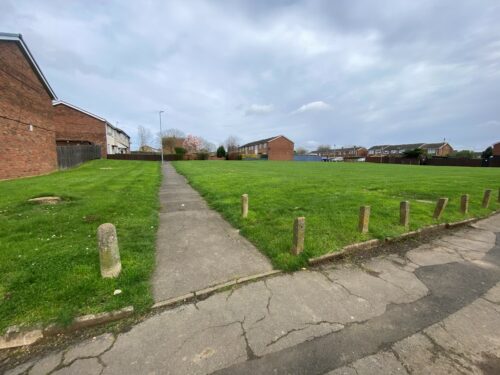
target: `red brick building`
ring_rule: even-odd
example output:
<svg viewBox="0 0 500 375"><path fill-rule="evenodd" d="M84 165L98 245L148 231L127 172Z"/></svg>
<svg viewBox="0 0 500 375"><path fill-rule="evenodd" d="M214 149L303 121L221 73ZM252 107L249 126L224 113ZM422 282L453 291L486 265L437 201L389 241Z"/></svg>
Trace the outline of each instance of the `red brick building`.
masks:
<svg viewBox="0 0 500 375"><path fill-rule="evenodd" d="M101 146L101 155L104 159L107 154L106 125L107 121L103 118L63 101L55 101L54 106L53 120L55 127L55 136L57 145L80 145L91 144Z"/></svg>
<svg viewBox="0 0 500 375"><path fill-rule="evenodd" d="M239 147L239 152L243 154L267 155L268 160L279 160L283 161L288 160L293 160L294 154L294 143L290 140L282 135L273 137L257 141L251 142Z"/></svg>
<svg viewBox="0 0 500 375"><path fill-rule="evenodd" d="M500 156L500 142L498 142L493 145L493 155L496 156Z"/></svg>
<svg viewBox="0 0 500 375"><path fill-rule="evenodd" d="M51 172L57 168L57 162L55 136L55 128L52 119L53 110L52 101L58 98L47 81L20 34L14 34L0 33L0 162L0 179L7 179L41 174Z"/></svg>

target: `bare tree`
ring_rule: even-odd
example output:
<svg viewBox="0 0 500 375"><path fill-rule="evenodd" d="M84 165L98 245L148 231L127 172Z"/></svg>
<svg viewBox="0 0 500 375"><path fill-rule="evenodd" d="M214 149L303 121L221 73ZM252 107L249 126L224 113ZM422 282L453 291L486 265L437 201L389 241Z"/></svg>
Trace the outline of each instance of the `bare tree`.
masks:
<svg viewBox="0 0 500 375"><path fill-rule="evenodd" d="M140 125L138 128L139 148L141 148L144 146L149 145L153 137L151 131L147 128L143 127L145 126Z"/></svg>
<svg viewBox="0 0 500 375"><path fill-rule="evenodd" d="M176 147L180 147L180 145L185 138L185 133L178 129L172 128L164 131L164 132L161 136L161 141L163 144L163 148L166 153L174 153Z"/></svg>
<svg viewBox="0 0 500 375"><path fill-rule="evenodd" d="M209 152L213 152L216 150L216 146L215 144L210 142L203 138L201 138L202 143L201 148L202 151Z"/></svg>
<svg viewBox="0 0 500 375"><path fill-rule="evenodd" d="M178 129L174 128L171 128L166 130L164 136L169 137L178 138L179 139L185 138L185 133Z"/></svg>
<svg viewBox="0 0 500 375"><path fill-rule="evenodd" d="M225 141L226 148L228 152L235 151L237 151L239 146L240 141L238 137L231 135Z"/></svg>
<svg viewBox="0 0 500 375"><path fill-rule="evenodd" d="M297 148L296 153L299 155L304 155L308 153L308 150L302 147L298 147L300 148Z"/></svg>

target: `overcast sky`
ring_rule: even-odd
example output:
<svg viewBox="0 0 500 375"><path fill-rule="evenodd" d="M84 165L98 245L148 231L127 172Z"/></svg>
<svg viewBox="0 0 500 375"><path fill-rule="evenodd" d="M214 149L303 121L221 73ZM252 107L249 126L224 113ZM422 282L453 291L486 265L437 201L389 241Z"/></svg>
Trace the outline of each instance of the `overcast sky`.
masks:
<svg viewBox="0 0 500 375"><path fill-rule="evenodd" d="M138 124L158 132L158 110L165 110L164 126L201 136L218 145L229 135L236 135L244 142L282 134L310 150L321 144L341 146L442 141L445 137L455 148L483 149L500 138L500 4L498 0L451 1L400 0L354 1L350 0L320 1L215 0L211 1L48 1L0 0L0 31L21 33L59 98L106 118L129 133L136 149Z"/></svg>

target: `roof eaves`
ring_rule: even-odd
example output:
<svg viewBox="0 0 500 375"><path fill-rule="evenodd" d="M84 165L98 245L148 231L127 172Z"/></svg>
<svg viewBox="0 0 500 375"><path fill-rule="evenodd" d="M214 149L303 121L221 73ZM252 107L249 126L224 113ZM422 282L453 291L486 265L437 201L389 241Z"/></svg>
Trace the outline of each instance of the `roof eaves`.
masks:
<svg viewBox="0 0 500 375"><path fill-rule="evenodd" d="M76 106L67 102L60 100L55 100L57 101L53 101L53 106L62 105L64 105L68 107L78 111L94 118L101 121L106 122L107 122L107 120L103 118Z"/></svg>
<svg viewBox="0 0 500 375"><path fill-rule="evenodd" d="M48 81L44 75L41 69L37 63L27 45L24 41L22 34L16 34L10 33L0 32L0 40L12 41L16 42L20 45L23 52L38 75L38 76L52 100L57 100L57 96L51 87Z"/></svg>

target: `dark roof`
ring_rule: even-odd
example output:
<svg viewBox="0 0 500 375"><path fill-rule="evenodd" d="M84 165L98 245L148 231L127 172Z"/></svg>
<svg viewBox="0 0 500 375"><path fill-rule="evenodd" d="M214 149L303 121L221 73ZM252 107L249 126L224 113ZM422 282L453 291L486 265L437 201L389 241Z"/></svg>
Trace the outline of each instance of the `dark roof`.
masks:
<svg viewBox="0 0 500 375"><path fill-rule="evenodd" d="M266 143L276 138L281 137L279 136L274 136L276 137L272 137L256 141L251 142L243 145L239 147L245 147L252 146L264 143Z"/></svg>
<svg viewBox="0 0 500 375"><path fill-rule="evenodd" d="M389 151L396 150L400 151L401 150L413 150L417 148L421 148L424 144L425 143L416 143L414 144L409 144L391 145L387 146L384 150L385 151Z"/></svg>
<svg viewBox="0 0 500 375"><path fill-rule="evenodd" d="M335 152L350 151L354 151L365 148L362 146L355 146L351 147L339 148L334 149L330 149L326 152ZM315 150L317 151L312 151L317 153L320 152L325 152L323 151Z"/></svg>
<svg viewBox="0 0 500 375"><path fill-rule="evenodd" d="M57 96L51 87L46 78L43 74L39 66L25 43L21 34L17 34L0 32L0 40L16 42L18 44L26 58L37 75L40 81L44 87L48 94L53 100L57 100Z"/></svg>
<svg viewBox="0 0 500 375"><path fill-rule="evenodd" d="M373 146L368 149L368 150L383 149L389 146L390 145L375 145L377 146Z"/></svg>
<svg viewBox="0 0 500 375"><path fill-rule="evenodd" d="M422 146L422 148L428 149L429 148L439 148L447 144L446 142L442 142L440 143L427 143Z"/></svg>

